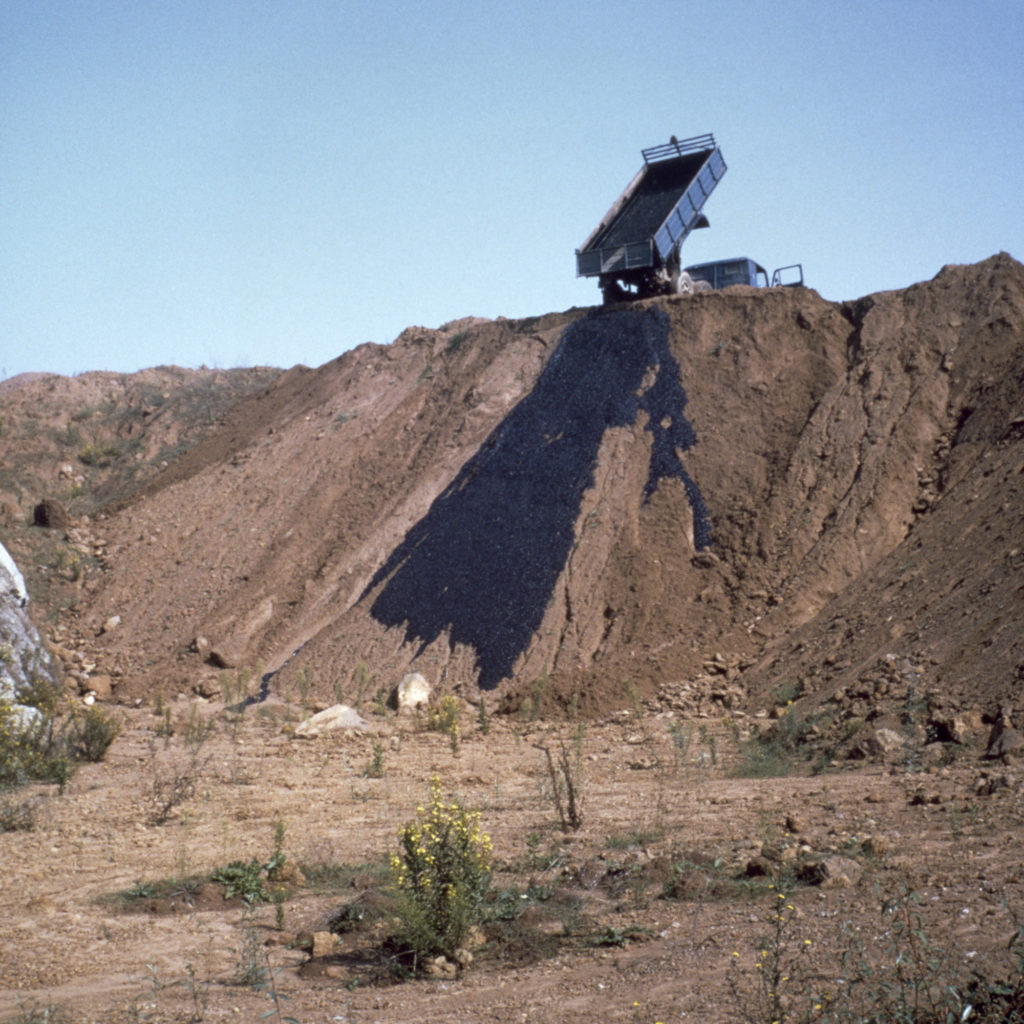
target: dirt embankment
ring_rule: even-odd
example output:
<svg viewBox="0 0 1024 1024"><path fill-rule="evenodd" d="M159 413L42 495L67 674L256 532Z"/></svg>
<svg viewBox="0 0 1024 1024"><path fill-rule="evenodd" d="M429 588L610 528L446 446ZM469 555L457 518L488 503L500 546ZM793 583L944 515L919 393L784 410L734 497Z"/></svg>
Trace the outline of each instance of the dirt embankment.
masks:
<svg viewBox="0 0 1024 1024"><path fill-rule="evenodd" d="M844 304L824 302L814 291L740 289L521 321L463 321L435 331L411 327L392 346L364 346L316 370L296 369L238 405L130 502L89 527L104 541L104 564L80 599L77 627L93 635L115 614L121 624L93 641L96 659L114 671L122 695L191 688L226 666L280 670L272 685L290 687L301 670L321 698L371 696L413 668L449 690L541 694L597 710L633 696L687 692L698 703L727 683L756 704L784 680L823 693L852 681L888 653L926 665L929 682L978 704L1015 693L1023 670L1019 576L1024 538L1019 512L1024 463L1024 267L1002 254L975 266L947 267L930 282Z"/></svg>

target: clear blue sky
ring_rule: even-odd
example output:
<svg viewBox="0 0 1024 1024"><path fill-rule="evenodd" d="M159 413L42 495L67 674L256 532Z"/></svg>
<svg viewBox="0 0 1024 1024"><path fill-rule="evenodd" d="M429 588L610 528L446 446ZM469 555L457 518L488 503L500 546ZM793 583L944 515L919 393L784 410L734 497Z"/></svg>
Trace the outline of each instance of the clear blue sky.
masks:
<svg viewBox="0 0 1024 1024"><path fill-rule="evenodd" d="M1003 249L1024 260L1024 3L1019 0L895 0L880 2L521 0L516 3L265 0L0 0L0 378L25 371L132 370L155 365L320 365L362 341L389 342L408 325L435 326L465 315L521 317L599 301L596 281L575 278L574 252L641 164L640 149L678 137L714 132L730 169L705 208L712 226L691 236L682 251L686 263L746 254L770 267L802 260L808 282L828 299L846 299L927 279L948 262L975 262Z"/></svg>

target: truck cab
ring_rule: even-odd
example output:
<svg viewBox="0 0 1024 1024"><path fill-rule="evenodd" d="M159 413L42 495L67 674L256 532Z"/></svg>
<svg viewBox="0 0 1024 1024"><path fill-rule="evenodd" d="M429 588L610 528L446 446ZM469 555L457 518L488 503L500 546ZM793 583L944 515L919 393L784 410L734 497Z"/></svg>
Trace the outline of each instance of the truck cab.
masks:
<svg viewBox="0 0 1024 1024"><path fill-rule="evenodd" d="M736 285L744 285L756 287L769 287L768 274L764 267L747 256L687 266L685 270L700 290L712 289L717 290ZM776 269L773 273L770 282L771 287L784 286L803 286L802 265L796 264ZM703 282L703 286L696 283Z"/></svg>

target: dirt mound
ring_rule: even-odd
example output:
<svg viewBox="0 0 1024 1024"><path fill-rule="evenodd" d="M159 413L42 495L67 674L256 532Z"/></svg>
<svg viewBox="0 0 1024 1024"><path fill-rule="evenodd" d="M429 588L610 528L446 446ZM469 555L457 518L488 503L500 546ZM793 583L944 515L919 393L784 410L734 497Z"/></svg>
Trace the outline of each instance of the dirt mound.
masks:
<svg viewBox="0 0 1024 1024"><path fill-rule="evenodd" d="M678 702L766 703L781 684L821 694L855 681L888 654L925 663L929 683L978 702L1013 694L1023 672L1019 575L1024 539L1019 513L1024 464L1024 268L1003 253L975 266L947 267L930 282L837 305L803 289L738 289L520 321L464 321L434 331L412 327L390 346L365 345L316 370L296 368L226 411L201 441L90 529L104 549L103 569L86 580L75 623L126 696L210 684L219 667L275 671L270 687L311 686L321 698L369 699L413 668L449 691L496 688L510 700L575 703L590 712L660 692Z"/></svg>
<svg viewBox="0 0 1024 1024"><path fill-rule="evenodd" d="M264 388L279 377L282 371L269 368L218 370L160 367L133 374L90 372L74 377L29 372L0 382L0 502L9 521L19 522L32 516L33 507L45 499L58 499L76 514L89 513L99 505L122 499L169 465L218 424L220 416L243 396Z"/></svg>

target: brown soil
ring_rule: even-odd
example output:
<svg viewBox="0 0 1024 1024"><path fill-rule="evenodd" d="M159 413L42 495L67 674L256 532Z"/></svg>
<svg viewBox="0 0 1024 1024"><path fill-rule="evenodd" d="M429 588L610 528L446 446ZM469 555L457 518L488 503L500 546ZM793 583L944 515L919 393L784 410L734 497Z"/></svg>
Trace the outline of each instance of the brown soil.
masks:
<svg viewBox="0 0 1024 1024"><path fill-rule="evenodd" d="M853 848L870 833L884 837L892 854L868 866L882 886L913 885L932 923L965 954L986 957L1014 931L1009 911L1022 907L1014 855L1023 810L1017 769L982 780L978 763L997 704L1017 709L1023 670L1024 268L1003 253L974 266L945 267L932 281L838 305L805 290L740 289L518 321L459 321L435 331L411 327L392 346L363 346L316 370L204 371L18 378L1 383L0 530L28 580L34 616L69 669L69 686L122 703L129 725L102 765L84 767L64 797L42 793L36 830L0 834L8 874L1 1005L13 1009L18 989L75 1007L75 1020L127 1020L131 1000L157 1005L150 1019L186 1020L185 963L194 964L210 1001L206 1019L260 1017L267 997L230 985L245 928L237 906L124 913L97 898L141 881L174 877L267 852L273 815L284 814L296 860L371 863L390 847L436 764L450 787L484 810L500 859L522 862L525 836L536 831L560 850L543 881L577 901L538 906L525 939L497 935L460 979L348 991L354 960L304 968L309 955L281 944L269 909L255 916L297 1019L424 1020L733 1019L724 975L735 946L747 952L762 929L755 897L669 901L615 892L614 871L644 878L694 844L736 871L795 814L813 850ZM389 746L385 779L361 779L372 738L292 741L281 725L300 703L355 702L365 714L410 669L463 698L514 712L452 759L441 738L375 715L374 731ZM222 702L200 705L219 722L200 789L168 825L145 824L146 791L159 757L185 757L179 736L161 756L151 704L214 697L256 684L252 672L269 672L267 714L234 728ZM585 717L588 809L585 834L565 844L553 833L533 715ZM777 737L839 773L755 781L727 777L723 762L740 756L736 732L769 730ZM806 890L801 923L818 949L835 943L838 919L875 927L877 894L864 880L851 891ZM286 933L311 928L343 898L301 887L288 904ZM637 926L653 933L620 949L584 948L584 937ZM67 530L32 526L36 504L58 499L71 516ZM674 720L705 728L680 764L666 726ZM886 726L908 738L885 768L870 733ZM652 832L639 852L609 851L609 835ZM337 955L368 956L379 936L367 931ZM548 944L556 955L531 966L522 951ZM719 885L718 875L699 872L681 888ZM172 987L147 988L147 963Z"/></svg>
<svg viewBox="0 0 1024 1024"><path fill-rule="evenodd" d="M563 465L551 452L566 446L565 427L610 414L561 382L547 386L549 405L517 420L568 324L592 332L616 315L618 337L628 346L644 311L585 316L582 311L532 321L460 322L436 331L409 329L391 347L364 346L315 371L298 368L224 415L186 455L172 462L119 510L94 517L84 530L103 564L83 580L70 630L89 638L90 656L112 674L122 699L189 689L224 665L282 669L273 686L286 689L304 669L322 700L340 692L367 699L412 668L442 687L471 694L485 668L512 698L544 678L548 692L600 712L622 703L625 678L637 693L709 686L704 666L717 651L742 671L743 700L762 701L781 677L816 694L848 685L885 653L927 663L929 681L946 696L989 704L1013 697L1021 664L1019 569L1024 269L1005 255L975 266L946 268L932 281L839 307L806 290L740 290L645 303L665 313L696 440L681 462L709 510L711 545L695 552L693 509L682 481L666 477L645 503L653 434L643 408L603 430L593 451L577 446ZM414 564L383 615L378 601L391 582L375 576L416 524L433 538L431 557L454 568L434 578ZM489 635L510 631L509 649L487 661L472 623L490 613ZM534 510L545 501L566 506L564 517L529 520L522 493ZM584 476L582 494L562 493L560 480ZM7 381L4 399L16 417L18 386ZM461 507L444 491L454 480L468 497ZM508 603L501 594L524 594L534 587L529 606ZM438 595L456 587L462 604L446 606ZM111 615L120 615L122 627L96 637ZM532 563L557 542L553 565ZM27 530L10 529L15 556ZM609 403L622 380L597 397ZM624 377L621 364L597 366Z"/></svg>
<svg viewBox="0 0 1024 1024"><path fill-rule="evenodd" d="M63 1021L85 1022L257 1020L271 1008L268 995L237 983L249 938L269 960L286 1014L302 1022L358 1021L660 1021L696 1019L716 1024L741 1019L727 977L735 959L745 988L757 978L757 949L777 894L747 866L764 855L796 864L835 851L856 860L865 873L852 887L799 883L791 894L792 997L803 1010L820 982L837 994L839 956L856 934L882 962L892 951L892 919L880 914L882 898L911 888L928 938L959 972L972 968L1005 981L1015 964L1005 951L1024 910L1018 852L1024 809L1020 769L979 765L977 748L950 754L948 766L914 773L902 763L812 776L798 765L784 778L735 778L730 773L742 757L733 726L709 717L692 722L690 749L683 755L667 728L674 720L646 711L588 724L583 737L584 825L577 833L561 833L537 744L555 741L549 726L495 719L485 737L466 720L461 751L453 757L446 737L392 717L371 716L372 734L293 741L281 727L301 710L273 705L233 726L222 704L201 704L198 711L220 723L203 748L200 788L162 825L151 824L153 772L186 772L191 762L183 739L188 703L170 708L179 733L163 739L162 718L145 709L125 711L127 727L102 764L83 766L62 797L49 787L33 789L36 829L0 834L6 882L0 904L8 924L0 940L0 1019L20 1020L18 1007L64 1007ZM395 981L382 952L386 928L371 915L338 914L355 901L372 907L385 853L397 849L397 827L412 817L432 771L481 814L495 844L495 889L504 890L470 968L451 978ZM280 927L273 906L225 902L221 887L187 882L233 860L269 859L275 819L286 822L285 853L306 872L306 883L290 886ZM333 921L341 933L336 946L311 959L309 937ZM384 747L384 778L364 777L376 741ZM741 739L755 723L736 717ZM197 1017L190 984L206 1009Z"/></svg>

